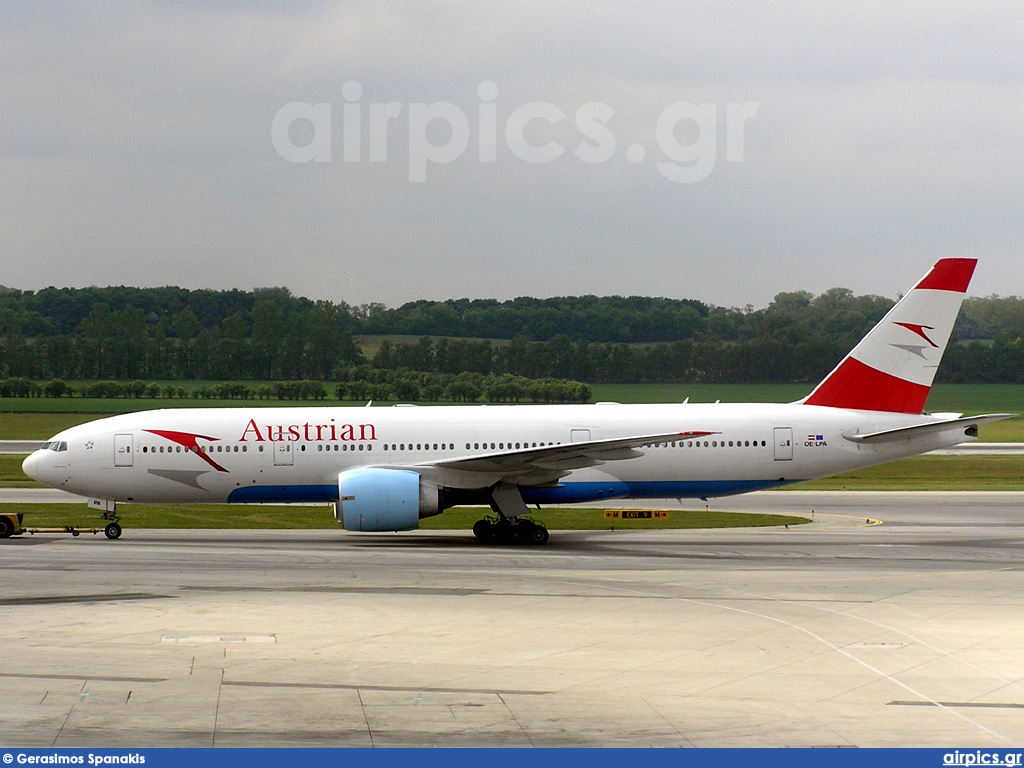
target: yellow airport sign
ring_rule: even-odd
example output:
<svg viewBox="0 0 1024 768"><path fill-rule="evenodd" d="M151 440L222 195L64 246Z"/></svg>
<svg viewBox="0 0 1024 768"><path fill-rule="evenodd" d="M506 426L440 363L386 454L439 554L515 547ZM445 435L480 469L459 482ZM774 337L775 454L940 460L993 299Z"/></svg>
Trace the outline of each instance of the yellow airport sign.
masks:
<svg viewBox="0 0 1024 768"><path fill-rule="evenodd" d="M666 510L626 510L610 509L605 511L605 519L614 520L667 520L670 513Z"/></svg>

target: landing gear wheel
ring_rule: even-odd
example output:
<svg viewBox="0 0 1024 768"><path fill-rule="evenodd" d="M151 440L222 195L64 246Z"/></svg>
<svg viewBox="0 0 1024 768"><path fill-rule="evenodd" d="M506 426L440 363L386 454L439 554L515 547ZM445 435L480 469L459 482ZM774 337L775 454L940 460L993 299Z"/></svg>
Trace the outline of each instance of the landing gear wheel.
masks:
<svg viewBox="0 0 1024 768"><path fill-rule="evenodd" d="M104 532L105 536L109 539L114 540L118 539L122 533L122 528L118 523L112 522L105 527Z"/></svg>
<svg viewBox="0 0 1024 768"><path fill-rule="evenodd" d="M476 538L482 542L489 543L493 541L495 536L494 526L489 520L483 519L475 523L472 530Z"/></svg>
<svg viewBox="0 0 1024 768"><path fill-rule="evenodd" d="M549 539L549 531L543 526L537 524L531 532L529 539L530 543L537 545L541 545L546 544Z"/></svg>

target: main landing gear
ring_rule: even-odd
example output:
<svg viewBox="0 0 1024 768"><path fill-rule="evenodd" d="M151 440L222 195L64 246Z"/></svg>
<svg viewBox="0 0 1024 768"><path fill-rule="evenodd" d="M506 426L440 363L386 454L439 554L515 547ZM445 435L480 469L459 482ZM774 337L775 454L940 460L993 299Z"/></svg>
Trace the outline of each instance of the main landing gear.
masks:
<svg viewBox="0 0 1024 768"><path fill-rule="evenodd" d="M547 543L549 536L547 529L527 516L528 511L517 486L504 482L498 484L490 490L489 504L496 514L477 521L473 527L473 533L481 542L491 544L532 544L541 545Z"/></svg>
<svg viewBox="0 0 1024 768"><path fill-rule="evenodd" d="M545 544L549 538L549 533L543 525L525 517L505 518L498 516L481 519L473 525L473 533L481 542L489 544Z"/></svg>

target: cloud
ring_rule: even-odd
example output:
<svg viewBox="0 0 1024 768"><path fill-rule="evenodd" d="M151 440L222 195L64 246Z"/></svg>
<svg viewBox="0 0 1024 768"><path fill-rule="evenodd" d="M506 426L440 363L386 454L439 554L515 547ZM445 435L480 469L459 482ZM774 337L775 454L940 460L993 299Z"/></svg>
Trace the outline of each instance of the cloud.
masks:
<svg viewBox="0 0 1024 768"><path fill-rule="evenodd" d="M224 288L279 284L315 298L394 304L421 297L636 293L691 296L723 304L765 304L777 291L846 285L860 292L895 294L941 255L972 255L984 259L974 283L978 292L1024 293L1019 267L1024 53L1017 39L1024 12L1018 3L647 3L474 3L324 2L148 3L120 0L55 9L34 3L12 4L0 21L0 161L4 284L33 289L49 284L175 284ZM715 108L713 171L691 185L668 182L656 164L668 160L657 129L659 115L679 101ZM449 102L468 117L467 149L452 163L428 165L424 184L409 183L410 105ZM330 103L333 162L290 164L273 150L270 127L277 112L291 102ZM514 112L529 102L551 103L567 117L553 124L532 120L524 134L535 147L554 141L566 151L551 163L526 163L507 145L504 130ZM590 101L608 105L615 151L608 162L585 163L572 150L589 138L575 118ZM363 153L357 163L341 161L346 81L362 86ZM368 161L370 104L401 104L387 134L388 161ZM479 161L481 81L495 82L495 161ZM727 105L752 103L758 110L744 125L743 162L727 160ZM693 143L700 131L684 119L669 134L677 144ZM444 144L448 128L435 121L430 141ZM645 150L639 163L626 157L632 146Z"/></svg>

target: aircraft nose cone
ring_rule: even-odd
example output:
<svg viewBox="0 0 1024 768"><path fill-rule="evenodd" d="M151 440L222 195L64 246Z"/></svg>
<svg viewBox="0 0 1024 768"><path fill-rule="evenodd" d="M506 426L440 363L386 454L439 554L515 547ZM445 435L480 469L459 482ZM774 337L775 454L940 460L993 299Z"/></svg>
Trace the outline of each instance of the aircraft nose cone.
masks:
<svg viewBox="0 0 1024 768"><path fill-rule="evenodd" d="M48 484L46 477L47 474L45 470L47 463L47 451L37 450L25 458L22 465L22 470L24 474L40 483Z"/></svg>

